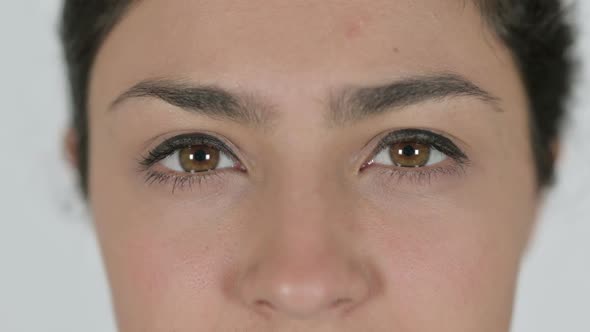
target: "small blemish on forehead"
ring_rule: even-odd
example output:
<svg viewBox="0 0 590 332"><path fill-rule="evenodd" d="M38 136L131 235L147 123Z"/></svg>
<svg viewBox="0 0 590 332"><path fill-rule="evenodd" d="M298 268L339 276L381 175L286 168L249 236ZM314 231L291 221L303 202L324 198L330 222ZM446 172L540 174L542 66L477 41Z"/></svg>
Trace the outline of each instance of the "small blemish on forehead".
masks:
<svg viewBox="0 0 590 332"><path fill-rule="evenodd" d="M368 18L364 16L360 16L350 20L345 24L345 37L348 39L353 39L358 37L362 34L365 24Z"/></svg>
<svg viewBox="0 0 590 332"><path fill-rule="evenodd" d="M359 36L362 28L360 23L359 22L355 22L353 23L349 23L347 26L346 30L345 35L347 39L353 39Z"/></svg>

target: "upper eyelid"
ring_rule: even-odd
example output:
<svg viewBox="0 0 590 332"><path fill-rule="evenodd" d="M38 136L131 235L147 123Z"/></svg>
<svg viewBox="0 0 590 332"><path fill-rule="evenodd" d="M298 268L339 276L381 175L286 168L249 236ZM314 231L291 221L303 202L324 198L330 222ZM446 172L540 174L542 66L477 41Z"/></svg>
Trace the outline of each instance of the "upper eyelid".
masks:
<svg viewBox="0 0 590 332"><path fill-rule="evenodd" d="M416 128L412 128L410 129L406 129L392 130L380 135L377 143L372 151L372 156L374 156L393 143L401 142L405 139L411 140L420 139L425 139L424 142L433 145L436 149L439 144L436 140L446 141L448 146L442 146L443 150L447 150L447 151L440 151L446 154L450 153L455 154L454 159L465 160L469 160L463 149L460 148L454 141L454 137L448 138L446 134L437 132L433 130ZM457 151L448 151L448 150L449 148Z"/></svg>
<svg viewBox="0 0 590 332"><path fill-rule="evenodd" d="M156 150L165 145L172 146L176 148L187 147L197 144L201 144L213 146L225 150L231 151L231 148L222 140L210 135L206 134L186 134L184 135L180 135L169 139L159 145L153 150ZM187 142L180 143L181 140L185 140Z"/></svg>
<svg viewBox="0 0 590 332"><path fill-rule="evenodd" d="M437 133L433 131L420 129L401 129L403 130L390 131L379 140L379 142L383 142L402 141L406 139L421 139L426 138L426 140L431 139L437 137L444 137L444 135Z"/></svg>
<svg viewBox="0 0 590 332"><path fill-rule="evenodd" d="M375 153L379 152L390 145L394 143L401 142L405 140L416 140L421 133L425 137L426 131L421 130L405 129L400 130L396 130L387 132L379 137L377 143L373 149L374 154Z"/></svg>
<svg viewBox="0 0 590 332"><path fill-rule="evenodd" d="M236 162L242 163L242 159L237 154L234 150L233 144L210 133L196 132L176 135L163 141L147 152L147 156L144 156L140 162L144 167L148 167L155 163L160 161L171 155L175 152L185 147L188 147L195 144L205 144L219 149L221 153L225 153L229 157ZM187 140L187 143L177 143L182 140ZM161 155L157 160L153 160L156 155Z"/></svg>
<svg viewBox="0 0 590 332"><path fill-rule="evenodd" d="M416 139L417 136L429 137L441 137L449 141L458 151L462 153L461 159L467 160L464 150L455 143L457 141L464 146L469 147L465 142L449 134L428 128L402 128L398 129L391 129L374 136L366 145L372 146L370 153L371 159L384 148L393 143L401 141L403 139ZM159 148L166 144L172 144L176 140L184 138L188 139L192 138L196 141L200 139L208 140L215 143L214 146L223 148L220 150L226 154L233 160L243 165L248 170L252 162L242 156L241 149L230 140L219 134L207 131L200 131L198 132L188 132L176 135L164 140L163 142L148 150L148 154L155 151ZM353 155L352 160L357 160L358 157ZM142 158L139 163L143 165L142 161L146 158ZM426 141L431 144L434 142Z"/></svg>

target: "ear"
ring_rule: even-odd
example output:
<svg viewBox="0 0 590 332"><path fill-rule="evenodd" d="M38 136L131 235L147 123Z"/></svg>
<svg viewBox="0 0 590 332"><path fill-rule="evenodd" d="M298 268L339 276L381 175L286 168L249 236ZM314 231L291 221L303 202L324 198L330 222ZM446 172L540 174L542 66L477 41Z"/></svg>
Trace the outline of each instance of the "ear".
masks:
<svg viewBox="0 0 590 332"><path fill-rule="evenodd" d="M66 132L64 138L64 147L66 158L68 162L72 168L77 169L79 164L78 145L79 145L78 134L75 129L70 127Z"/></svg>

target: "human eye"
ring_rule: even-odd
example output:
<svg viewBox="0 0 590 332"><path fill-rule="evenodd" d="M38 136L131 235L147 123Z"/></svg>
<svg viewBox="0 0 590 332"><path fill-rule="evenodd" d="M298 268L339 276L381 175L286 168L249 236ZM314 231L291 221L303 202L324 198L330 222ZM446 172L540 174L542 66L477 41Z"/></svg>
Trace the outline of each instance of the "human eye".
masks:
<svg viewBox="0 0 590 332"><path fill-rule="evenodd" d="M146 171L146 182L150 184L167 184L172 181L172 191L189 188L197 182L201 184L205 181L210 180L212 176L219 175L225 171L234 171L245 172L244 168L230 147L220 139L208 134L184 134L168 139L147 153L140 161L140 170Z"/></svg>
<svg viewBox="0 0 590 332"><path fill-rule="evenodd" d="M415 180L422 180L425 176L429 179L435 174L443 173L448 174L462 170L469 160L464 152L450 139L438 133L432 131L419 129L405 129L392 132L379 141L370 159L363 166L363 170L369 167L380 167L386 170L388 174L406 178L411 177Z"/></svg>

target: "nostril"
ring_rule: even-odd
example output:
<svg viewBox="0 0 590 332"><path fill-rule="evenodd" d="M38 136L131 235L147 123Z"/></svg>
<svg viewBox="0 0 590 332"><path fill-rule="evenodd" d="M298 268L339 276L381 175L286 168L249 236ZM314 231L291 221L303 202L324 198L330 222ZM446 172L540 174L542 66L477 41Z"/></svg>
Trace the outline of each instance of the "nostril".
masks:
<svg viewBox="0 0 590 332"><path fill-rule="evenodd" d="M337 299L337 300L333 302L332 307L335 308L341 306L345 306L353 302L353 300L349 298L340 298L342 299Z"/></svg>
<svg viewBox="0 0 590 332"><path fill-rule="evenodd" d="M267 308L274 309L274 307L269 301L263 300L256 300L254 304L255 304L256 307Z"/></svg>
<svg viewBox="0 0 590 332"><path fill-rule="evenodd" d="M276 310L275 306L270 302L266 300L260 299L255 301L254 300L253 306L254 310L258 312L260 314L267 318L270 318L271 316Z"/></svg>
<svg viewBox="0 0 590 332"><path fill-rule="evenodd" d="M369 273L365 262L356 257L349 257L345 255L346 251L328 251L323 248L316 248L301 250L294 246L293 252L281 250L270 250L273 255L265 255L243 267L242 271L236 277L235 289L241 303L268 320L279 316L299 320L307 320L319 317L347 315L364 303L371 297L374 277L372 267Z"/></svg>
<svg viewBox="0 0 590 332"><path fill-rule="evenodd" d="M334 301L331 305L331 310L338 310L345 314L347 313L355 307L355 301L351 298L341 298Z"/></svg>

